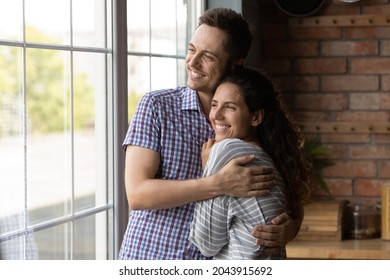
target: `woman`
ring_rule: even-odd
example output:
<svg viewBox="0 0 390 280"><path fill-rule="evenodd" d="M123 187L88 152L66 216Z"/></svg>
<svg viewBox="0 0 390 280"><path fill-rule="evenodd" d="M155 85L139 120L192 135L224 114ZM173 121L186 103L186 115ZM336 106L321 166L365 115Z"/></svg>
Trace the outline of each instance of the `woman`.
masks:
<svg viewBox="0 0 390 280"><path fill-rule="evenodd" d="M202 160L203 164L208 159L204 169L204 177L215 173L231 160L241 156L250 154L255 155L255 160L250 164L260 166L274 166L277 174L276 187L271 188L268 196L239 198L226 196L220 196L207 200L201 201L196 204L194 216L191 226L190 241L195 244L204 255L216 259L286 259L285 247L265 252L263 247L256 245L255 239L251 233L254 225L267 223L273 218L286 210L292 217L296 217L309 196L309 167L302 150L302 138L297 125L290 120L282 105L280 93L276 92L271 80L258 71L241 66L237 66L220 83L212 100L211 109L209 116L210 121L215 131L215 140L210 140L203 145Z"/></svg>

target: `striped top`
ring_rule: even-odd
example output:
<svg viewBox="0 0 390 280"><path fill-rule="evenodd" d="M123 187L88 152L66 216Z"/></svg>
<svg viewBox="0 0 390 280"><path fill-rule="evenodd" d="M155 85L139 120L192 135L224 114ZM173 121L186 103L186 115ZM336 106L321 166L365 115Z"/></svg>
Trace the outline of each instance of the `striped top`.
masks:
<svg viewBox="0 0 390 280"><path fill-rule="evenodd" d="M182 180L202 177L201 151L202 145L208 138L212 138L214 134L212 128L204 115L196 92L186 87L179 87L172 89L159 90L145 94L138 105L124 141L123 146L134 145L154 150L160 154L160 164L154 178L172 180ZM170 259L205 259L198 249L188 240L195 202L175 208L156 210L141 210L131 211L119 255L119 259L125 260L130 259L153 260Z"/></svg>
<svg viewBox="0 0 390 280"><path fill-rule="evenodd" d="M190 241L196 245L204 255L216 259L286 259L286 252L284 247L269 253L263 253L264 247L256 245L256 240L251 233L255 225L268 223L277 215L287 210L284 189L285 187L282 178L278 175L277 182L277 186L270 188L270 194L266 196L243 198L224 196L220 196L196 203L193 221L192 220L190 235ZM273 162L263 149L238 139L226 139L215 144L210 153L208 161L205 168L203 176L208 176L216 173L226 164L234 158L246 155L255 155L255 160L249 165L262 166L274 166Z"/></svg>

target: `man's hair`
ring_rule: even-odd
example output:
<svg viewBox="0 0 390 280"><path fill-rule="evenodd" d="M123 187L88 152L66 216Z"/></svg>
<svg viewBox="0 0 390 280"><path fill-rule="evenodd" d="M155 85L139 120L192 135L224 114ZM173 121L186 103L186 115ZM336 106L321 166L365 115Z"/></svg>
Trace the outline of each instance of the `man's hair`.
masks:
<svg viewBox="0 0 390 280"><path fill-rule="evenodd" d="M205 24L209 26L218 28L226 32L228 36L227 42L224 42L224 47L230 57L229 62L232 63L240 59L245 59L251 47L253 39L253 33L252 28L247 20L246 20L238 13L231 9L227 8L214 8L205 11L199 18L198 26Z"/></svg>

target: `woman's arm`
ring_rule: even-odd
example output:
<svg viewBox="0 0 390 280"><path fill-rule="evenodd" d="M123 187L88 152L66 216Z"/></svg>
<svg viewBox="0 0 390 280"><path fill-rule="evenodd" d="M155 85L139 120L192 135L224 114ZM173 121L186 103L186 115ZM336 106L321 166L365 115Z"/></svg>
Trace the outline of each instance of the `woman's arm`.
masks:
<svg viewBox="0 0 390 280"><path fill-rule="evenodd" d="M196 245L203 255L209 257L215 256L229 241L228 234L228 223L229 223L227 215L228 209L227 203L228 197L224 196L220 196L215 198L197 202L195 208L193 221L191 227L189 240Z"/></svg>

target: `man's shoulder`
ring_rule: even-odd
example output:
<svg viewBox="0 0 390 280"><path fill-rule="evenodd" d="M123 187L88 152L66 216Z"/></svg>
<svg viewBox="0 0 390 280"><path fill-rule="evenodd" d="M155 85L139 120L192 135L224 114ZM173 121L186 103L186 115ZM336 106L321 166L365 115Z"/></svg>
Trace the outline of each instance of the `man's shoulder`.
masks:
<svg viewBox="0 0 390 280"><path fill-rule="evenodd" d="M183 86L179 86L179 87L164 89L155 90L147 93L144 96L144 98L159 99L170 98L174 98L180 96L181 96L190 90L189 88Z"/></svg>

